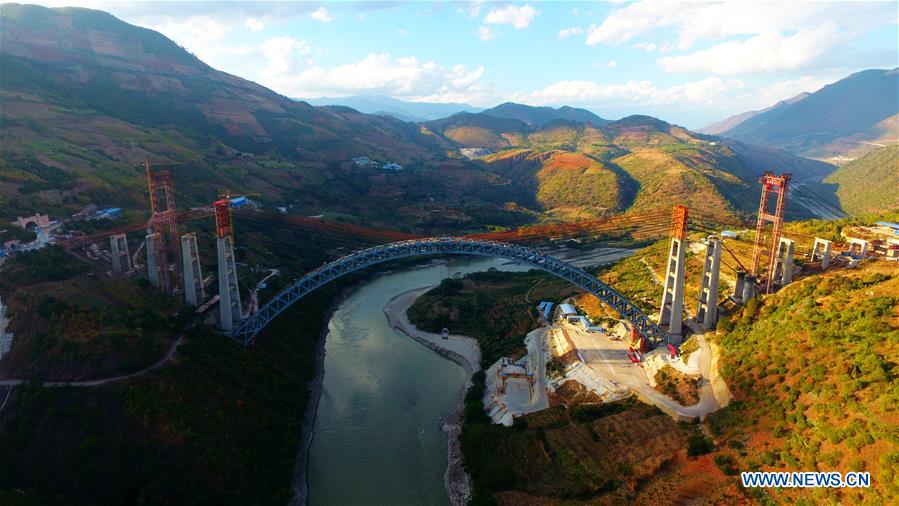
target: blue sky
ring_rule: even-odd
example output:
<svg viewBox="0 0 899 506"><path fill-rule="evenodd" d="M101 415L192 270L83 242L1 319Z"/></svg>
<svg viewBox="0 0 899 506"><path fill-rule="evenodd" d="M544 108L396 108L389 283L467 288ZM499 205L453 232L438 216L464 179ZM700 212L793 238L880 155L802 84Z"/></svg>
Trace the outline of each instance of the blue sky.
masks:
<svg viewBox="0 0 899 506"><path fill-rule="evenodd" d="M612 120L634 113L649 114L695 129L734 113L766 107L804 91L813 91L860 69L896 67L899 13L896 2L431 2L123 2L55 1L38 2L48 6L76 5L106 10L128 22L160 31L215 67L260 83L290 97L309 97L378 94L414 101L462 102L489 107L508 100L536 105L567 105L584 107Z"/></svg>

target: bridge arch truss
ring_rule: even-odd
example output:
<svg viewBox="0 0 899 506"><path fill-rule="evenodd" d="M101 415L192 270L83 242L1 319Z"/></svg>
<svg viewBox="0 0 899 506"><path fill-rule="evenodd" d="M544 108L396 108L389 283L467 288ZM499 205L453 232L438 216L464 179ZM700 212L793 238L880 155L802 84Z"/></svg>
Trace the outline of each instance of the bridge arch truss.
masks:
<svg viewBox="0 0 899 506"><path fill-rule="evenodd" d="M353 253L315 269L285 288L233 331L230 335L241 344L248 345L274 319L292 305L318 288L349 273L392 260L416 256L450 254L471 255L502 258L545 271L591 293L613 308L638 331L652 343L656 345L668 342L668 335L641 310L614 289L580 268L533 249L517 245L498 242L449 237L441 237L397 242L373 247Z"/></svg>

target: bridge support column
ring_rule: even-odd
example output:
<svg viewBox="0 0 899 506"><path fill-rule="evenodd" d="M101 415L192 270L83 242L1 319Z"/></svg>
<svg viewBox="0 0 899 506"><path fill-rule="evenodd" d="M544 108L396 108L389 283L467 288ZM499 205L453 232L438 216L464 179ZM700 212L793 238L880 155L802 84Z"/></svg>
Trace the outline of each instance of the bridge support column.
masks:
<svg viewBox="0 0 899 506"><path fill-rule="evenodd" d="M849 243L850 247L849 252L849 256L855 258L861 259L865 259L867 255L869 245L868 241L863 240L855 238L851 238Z"/></svg>
<svg viewBox="0 0 899 506"><path fill-rule="evenodd" d="M159 267L160 263L159 259L159 255L165 255L165 251L157 251L157 246L159 243L159 233L156 232L146 235L145 242L147 262L148 278L152 287L161 288L162 274Z"/></svg>
<svg viewBox="0 0 899 506"><path fill-rule="evenodd" d="M219 293L220 298L219 303L220 328L228 333L233 329L235 324L239 324L242 320L242 314L235 259L234 255L232 235L217 238Z"/></svg>
<svg viewBox="0 0 899 506"><path fill-rule="evenodd" d="M702 323L705 329L713 329L716 323L717 317L718 288L721 254L721 239L711 234L707 239L705 256L700 284L699 300L697 307L696 320Z"/></svg>
<svg viewBox="0 0 899 506"><path fill-rule="evenodd" d="M815 237L815 240L811 257L811 261L814 262L820 259L822 270L826 270L829 266L831 255L831 241Z"/></svg>
<svg viewBox="0 0 899 506"><path fill-rule="evenodd" d="M112 262L112 268L114 273L121 274L132 269L131 259L128 246L127 239L125 234L115 234L110 237L110 247Z"/></svg>
<svg viewBox="0 0 899 506"><path fill-rule="evenodd" d="M774 271L772 278L780 282L781 287L785 286L792 281L793 269L793 262L795 247L795 241L784 238L780 238L777 248L774 265L772 267Z"/></svg>
<svg viewBox="0 0 899 506"><path fill-rule="evenodd" d="M745 271L738 271L736 274L736 279L732 298L733 298L736 303L742 303L742 297L745 283L746 273Z"/></svg>
<svg viewBox="0 0 899 506"><path fill-rule="evenodd" d="M745 277L741 298L743 304L746 304L751 298L755 297L756 281L757 277L747 274Z"/></svg>
<svg viewBox="0 0 899 506"><path fill-rule="evenodd" d="M685 249L684 238L672 237L667 264L667 271L664 281L664 286L660 316L660 325L668 327L668 332L672 338L673 344L678 344L682 333L682 320L685 270Z"/></svg>
<svg viewBox="0 0 899 506"><path fill-rule="evenodd" d="M201 304L205 298L202 273L197 243L197 236L193 233L188 233L181 237L182 262L183 272L185 302L190 305L197 306Z"/></svg>

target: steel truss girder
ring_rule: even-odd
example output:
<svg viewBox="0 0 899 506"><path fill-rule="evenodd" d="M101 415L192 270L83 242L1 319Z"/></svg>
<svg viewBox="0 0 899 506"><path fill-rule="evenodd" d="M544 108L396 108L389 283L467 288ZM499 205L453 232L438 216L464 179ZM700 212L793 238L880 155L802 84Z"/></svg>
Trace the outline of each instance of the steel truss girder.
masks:
<svg viewBox="0 0 899 506"><path fill-rule="evenodd" d="M569 282L591 293L610 306L629 322L654 345L668 343L668 335L641 310L615 290L584 270L554 257L520 245L452 237L434 238L403 241L377 246L356 252L324 265L310 272L284 289L232 332L230 336L243 345L249 345L264 327L294 303L318 288L349 273L385 262L409 257L427 255L456 254L503 258L544 271Z"/></svg>

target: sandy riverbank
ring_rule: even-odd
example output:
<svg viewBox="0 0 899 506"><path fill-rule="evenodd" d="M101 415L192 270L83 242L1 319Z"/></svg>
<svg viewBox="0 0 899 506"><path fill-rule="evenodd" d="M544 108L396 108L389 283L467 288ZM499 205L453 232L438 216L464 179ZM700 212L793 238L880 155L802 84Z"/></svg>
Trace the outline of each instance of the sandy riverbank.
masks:
<svg viewBox="0 0 899 506"><path fill-rule="evenodd" d="M440 335L420 330L408 320L407 311L417 298L435 285L410 290L391 299L385 306L384 311L392 327L445 357L461 365L466 371L469 378L459 396L459 401L456 408L441 424L441 429L448 437L447 467L444 477L444 485L451 503L455 506L462 506L468 503L471 493L470 476L465 472L459 438L461 428L465 394L471 385L471 376L480 369L480 350L476 340L467 336L451 335L446 340Z"/></svg>

